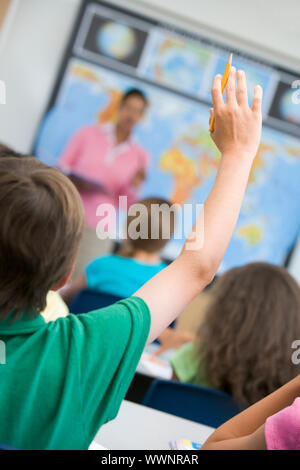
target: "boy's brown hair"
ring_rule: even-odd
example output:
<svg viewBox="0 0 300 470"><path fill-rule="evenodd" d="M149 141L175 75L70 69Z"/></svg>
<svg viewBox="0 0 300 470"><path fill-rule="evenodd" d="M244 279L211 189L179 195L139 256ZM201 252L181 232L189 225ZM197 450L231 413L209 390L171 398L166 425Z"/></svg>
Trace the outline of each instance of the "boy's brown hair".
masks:
<svg viewBox="0 0 300 470"><path fill-rule="evenodd" d="M12 156L0 158L0 319L13 313L15 319L24 312L32 314L42 311L46 305L46 298L48 291L56 285L65 276L71 268L76 256L83 228L83 211L79 194L70 180L57 170L42 163L34 157L27 157L19 158Z"/></svg>
<svg viewBox="0 0 300 470"><path fill-rule="evenodd" d="M20 157L25 156L17 152L9 147L5 145L0 143L0 158L5 157L17 157L22 158Z"/></svg>
<svg viewBox="0 0 300 470"><path fill-rule="evenodd" d="M161 251L165 246L173 235L175 222L175 214L171 203L165 199L157 198L146 198L131 206L127 218L127 240L122 246L118 253L122 257L131 257L138 251L144 251L148 253L155 253ZM136 238L131 237L130 228L137 225L137 232L144 232L143 236L139 236ZM130 215L131 211L134 215ZM156 225L152 231L154 225Z"/></svg>

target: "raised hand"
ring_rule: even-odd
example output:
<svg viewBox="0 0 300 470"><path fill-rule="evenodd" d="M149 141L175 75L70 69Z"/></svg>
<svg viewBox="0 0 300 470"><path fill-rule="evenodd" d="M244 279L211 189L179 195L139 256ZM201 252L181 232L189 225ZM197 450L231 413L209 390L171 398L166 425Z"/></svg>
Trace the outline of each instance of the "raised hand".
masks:
<svg viewBox="0 0 300 470"><path fill-rule="evenodd" d="M236 69L231 67L228 81L226 89L226 102L224 102L221 86L221 76L217 75L214 80L212 88L213 110L215 117L215 128L211 136L224 157L228 154L236 154L245 155L253 159L256 155L261 136L262 118L261 110L262 98L262 89L258 84L255 88L252 107L249 107L247 91L246 77L244 71L240 70L236 73Z"/></svg>

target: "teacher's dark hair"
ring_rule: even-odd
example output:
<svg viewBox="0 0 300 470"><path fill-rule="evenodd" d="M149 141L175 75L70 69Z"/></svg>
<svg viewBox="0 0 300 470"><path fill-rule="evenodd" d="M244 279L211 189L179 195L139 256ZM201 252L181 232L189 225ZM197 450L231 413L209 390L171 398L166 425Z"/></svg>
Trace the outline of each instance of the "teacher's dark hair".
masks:
<svg viewBox="0 0 300 470"><path fill-rule="evenodd" d="M145 107L147 107L149 103L147 98L144 92L136 88L131 88L125 92L121 100L121 107L129 98L134 97L138 97L142 99L144 101Z"/></svg>

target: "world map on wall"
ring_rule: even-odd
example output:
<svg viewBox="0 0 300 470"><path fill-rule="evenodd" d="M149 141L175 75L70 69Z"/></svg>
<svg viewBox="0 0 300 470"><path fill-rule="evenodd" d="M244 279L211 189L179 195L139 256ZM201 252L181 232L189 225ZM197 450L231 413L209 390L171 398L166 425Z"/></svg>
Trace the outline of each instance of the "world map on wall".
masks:
<svg viewBox="0 0 300 470"><path fill-rule="evenodd" d="M116 119L118 104L123 92L132 87L143 88L150 102L150 107L143 121L136 129L135 137L151 156L152 161L146 181L142 188L141 197L156 196L166 198L181 205L185 203L200 204L204 202L213 184L220 159L220 155L210 137L208 130L209 111L207 106L172 93L98 66L94 66L82 60L71 59L56 104L46 117L40 131L36 147L38 157L48 164L55 165L72 135L84 125L103 124ZM246 194L236 229L221 266L221 271L253 261L266 261L282 265L289 250L296 240L300 226L300 140L269 128L264 127L261 144L253 165ZM166 250L166 256L172 258L178 255L183 245L184 239L171 241ZM190 229L194 220L189 220Z"/></svg>
<svg viewBox="0 0 300 470"><path fill-rule="evenodd" d="M216 53L216 50L208 45L180 36L161 30L152 33L149 39L146 52L143 56L139 69L142 76L146 78L167 86L184 92L211 102L211 88L213 77L217 74L223 74L228 60L228 54L223 53ZM243 69L247 76L248 94L249 102L252 102L253 94L255 85L259 84L264 89L263 104L263 112L266 110L273 96L277 77L276 73L268 67L261 65L259 67L246 59L234 55L234 65L237 69Z"/></svg>
<svg viewBox="0 0 300 470"><path fill-rule="evenodd" d="M211 76L210 70L215 64L215 53L211 48L175 35L167 34L162 31L155 31L151 36L148 43L147 53L145 53L140 68L143 75L147 78L164 84L172 88L181 90L189 94L194 94L199 96L206 93L208 88L211 84L210 80Z"/></svg>

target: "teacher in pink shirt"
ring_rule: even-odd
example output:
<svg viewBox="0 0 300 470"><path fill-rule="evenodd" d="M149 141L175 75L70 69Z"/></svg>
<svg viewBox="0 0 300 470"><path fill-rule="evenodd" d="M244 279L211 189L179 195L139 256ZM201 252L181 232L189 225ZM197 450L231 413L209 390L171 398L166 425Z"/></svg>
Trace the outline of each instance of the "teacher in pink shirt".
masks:
<svg viewBox="0 0 300 470"><path fill-rule="evenodd" d="M143 117L148 105L145 95L139 89L131 89L122 97L116 124L111 124L86 126L80 130L71 138L60 159L58 165L63 172L68 175L76 186L81 196L84 208L86 225L79 255L79 260L76 268L76 272L83 269L92 259L111 250L113 242L109 239L99 240L96 235L96 228L99 221L97 214L97 208L102 204L110 204L117 208L120 196L127 196L127 206L137 201L140 187L146 176L146 172L149 162L149 157L145 150L139 146L132 136L133 129Z"/></svg>

